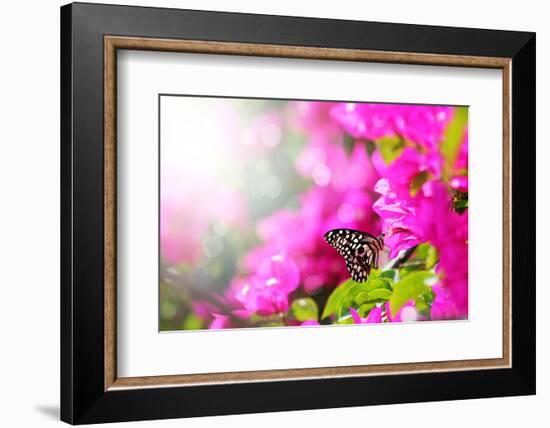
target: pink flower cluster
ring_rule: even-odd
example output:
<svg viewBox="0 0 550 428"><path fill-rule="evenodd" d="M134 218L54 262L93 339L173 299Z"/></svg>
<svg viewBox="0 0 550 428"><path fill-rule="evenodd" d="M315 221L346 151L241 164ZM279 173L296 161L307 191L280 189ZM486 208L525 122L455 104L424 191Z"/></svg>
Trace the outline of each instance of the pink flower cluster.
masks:
<svg viewBox="0 0 550 428"><path fill-rule="evenodd" d="M331 110L333 116L349 134L358 139L374 140L389 136L399 136L407 140L420 144L429 149L433 149L437 147L452 112L452 108L439 106L428 106L385 104L353 103L340 103Z"/></svg>
<svg viewBox="0 0 550 428"><path fill-rule="evenodd" d="M441 274L442 280L439 286L434 287L436 298L432 307L432 319L459 318L467 317L468 305L468 213L459 214L453 210L449 192L443 183L433 180L426 182L415 196L411 196L409 191L389 183L387 179L380 179L375 188L381 195L373 208L384 220L384 226L388 236L386 243L394 255L423 242L428 242L437 249L439 257L437 272Z"/></svg>
<svg viewBox="0 0 550 428"><path fill-rule="evenodd" d="M245 278L238 278L233 281L228 290L228 298L241 308L234 311L235 315L243 318L247 318L254 314L262 316L268 316L279 313L286 313L289 308L289 295L296 290L299 284L299 271L293 260L283 253L278 253L262 260L253 274Z"/></svg>
<svg viewBox="0 0 550 428"><path fill-rule="evenodd" d="M447 185L442 179L443 158L438 150L425 152L407 147L398 158L388 166L376 154L373 159L382 178L376 184L374 190L381 195L372 208L383 219L386 236L385 243L390 249L390 257L396 257L401 252L424 242L432 244L438 250L439 258L437 269L443 280L434 287L436 298L432 308L432 319L461 318L467 317L468 307L468 218L467 211L461 214L457 213L453 208L450 188L464 192L467 191L467 135L461 146L459 154L453 169L456 174ZM425 183L420 183L418 189L414 189L410 186L420 174L424 174Z"/></svg>
<svg viewBox="0 0 550 428"><path fill-rule="evenodd" d="M343 135L334 122L324 122L321 118L329 118L326 103L299 103L295 106L303 115L300 125L310 130L310 142L297 160L296 167L299 174L311 180L312 187L298 198L299 210L281 209L258 223L257 232L263 243L250 251L244 258L244 268L251 276L237 279L231 289L233 293L236 286L239 290L260 289L266 282L256 282L251 279L258 277L258 271L265 262L281 254L296 267L300 285L306 294L316 294L324 287L333 288L349 275L340 256L324 242L323 236L327 231L336 228L351 228L364 230L376 234L380 229L372 209L373 195L370 190L378 177L363 146L357 145L351 154L347 154L342 144L337 144L334 139L341 143ZM268 311L272 313L282 308L276 301L280 296L269 293L274 300ZM294 291L294 287L276 286L287 291ZM245 298L255 300L255 294L247 294ZM241 302L253 310L254 303Z"/></svg>
<svg viewBox="0 0 550 428"><path fill-rule="evenodd" d="M321 239L328 230L341 227L363 230L377 235L382 228L387 234L386 242L392 257L422 242L431 242L440 253L439 269L444 279L435 288L437 295L433 310L433 318L463 317L467 312L467 216L453 212L447 187L441 179L444 162L439 146L447 124L452 117L453 109L448 107L376 104L301 102L294 105L300 119L298 125L308 134L309 142L297 160L296 169L303 176L311 180L312 188L299 197L299 210L282 209L260 222L257 231L263 243L250 251L244 260L244 268L251 274L234 280L230 288L230 297L241 304L248 312L267 315L288 310L289 296L300 286L306 294L315 294L323 287L333 287L349 276L341 257ZM349 155L344 148L343 138L346 133L359 140L374 140L389 136L399 136L407 143L400 155L388 166L377 149L369 156L364 144L356 143ZM464 141L454 169L453 188L464 190L464 179L467 173L467 140ZM263 266L280 258L282 265L291 272L291 277L263 275ZM381 308L374 308L364 321L352 312L355 322L380 322ZM415 192L411 192L411 183L421 173L425 174L425 181ZM389 321L401 321L401 311L410 311L410 303Z"/></svg>
<svg viewBox="0 0 550 428"><path fill-rule="evenodd" d="M350 309L350 314L354 324L374 324L383 322L383 312L388 322L409 322L423 319L416 310L414 302L407 302L393 317L388 302L380 306L377 306L370 310L366 318L362 318L356 310L352 306Z"/></svg>
<svg viewBox="0 0 550 428"><path fill-rule="evenodd" d="M306 135L307 143L295 161L295 170L310 186L293 201L296 208L281 208L257 223L256 234L261 242L248 251L240 261L237 275L219 299L224 305L195 304L194 311L199 317L211 323L209 328L229 328L256 317L277 318L288 324L295 322L287 318L293 299L304 295L325 296L349 276L343 258L323 240L323 236L329 230L339 228L357 229L377 235L383 231L391 259L422 243L429 243L437 250L438 262L435 269L440 279L433 287L435 299L431 308L431 319L458 319L468 317L468 211L454 208L453 192L468 194L468 136L466 132L453 164L442 154L441 145L454 112L453 107L386 104L319 102L297 102L288 105L297 130ZM213 219L232 225L246 225L246 202L240 193L209 185L207 190L197 187L185 194L171 195L161 205L161 250L166 262L192 261L196 249ZM255 126L240 136L244 145L260 154L285 142L282 133L283 124L280 117L266 115ZM382 323L383 311L390 322L426 319L418 313L413 302L409 302L392 316L388 305L374 307L364 319L351 307L350 314L354 323ZM381 152L379 139L393 136L400 141L391 161ZM191 200L197 206L211 207L204 212L188 207ZM301 325L317 325L319 320L306 320ZM216 203L204 203L203 197Z"/></svg>

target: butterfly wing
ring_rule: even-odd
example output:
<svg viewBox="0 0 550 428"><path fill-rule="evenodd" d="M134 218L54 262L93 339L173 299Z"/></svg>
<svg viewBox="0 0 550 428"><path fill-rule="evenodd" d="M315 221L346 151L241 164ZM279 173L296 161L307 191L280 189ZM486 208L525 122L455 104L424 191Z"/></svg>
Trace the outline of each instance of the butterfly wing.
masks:
<svg viewBox="0 0 550 428"><path fill-rule="evenodd" d="M366 281L372 267L378 268L379 253L383 248L382 240L367 233L350 229L335 229L326 233L324 237L328 244L335 248L345 260L347 269L354 281L359 282Z"/></svg>

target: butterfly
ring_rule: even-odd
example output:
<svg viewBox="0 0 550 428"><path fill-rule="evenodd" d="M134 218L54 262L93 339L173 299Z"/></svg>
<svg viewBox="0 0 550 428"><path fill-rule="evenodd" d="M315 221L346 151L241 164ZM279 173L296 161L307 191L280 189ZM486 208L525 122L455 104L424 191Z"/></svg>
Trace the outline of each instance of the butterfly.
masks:
<svg viewBox="0 0 550 428"><path fill-rule="evenodd" d="M372 268L378 268L380 254L384 249L384 233L376 237L368 233L350 229L335 229L327 232L324 236L325 241L338 251L344 258L346 262L346 266L353 280L357 282L365 282Z"/></svg>

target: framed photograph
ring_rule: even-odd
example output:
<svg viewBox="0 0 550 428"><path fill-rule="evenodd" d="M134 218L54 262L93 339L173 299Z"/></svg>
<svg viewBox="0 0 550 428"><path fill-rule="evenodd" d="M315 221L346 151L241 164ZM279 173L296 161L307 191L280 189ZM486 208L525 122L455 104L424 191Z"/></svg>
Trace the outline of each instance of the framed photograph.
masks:
<svg viewBox="0 0 550 428"><path fill-rule="evenodd" d="M61 7L61 250L61 420L75 424L535 394L535 33L75 3Z"/></svg>

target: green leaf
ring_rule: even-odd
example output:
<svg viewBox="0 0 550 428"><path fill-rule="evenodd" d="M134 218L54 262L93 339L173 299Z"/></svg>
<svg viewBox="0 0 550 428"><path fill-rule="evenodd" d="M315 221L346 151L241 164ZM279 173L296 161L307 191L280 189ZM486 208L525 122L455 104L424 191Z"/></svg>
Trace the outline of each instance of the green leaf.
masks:
<svg viewBox="0 0 550 428"><path fill-rule="evenodd" d="M343 313L349 309L353 305L355 298L365 287L365 283L359 283L352 281L352 285L348 287L341 300L337 309L337 313L338 317L341 317Z"/></svg>
<svg viewBox="0 0 550 428"><path fill-rule="evenodd" d="M434 267L438 260L438 255L437 251L435 247L431 245L429 245L428 252L426 259L426 269L431 269Z"/></svg>
<svg viewBox="0 0 550 428"><path fill-rule="evenodd" d="M379 278L384 278L394 281L396 276L397 271L394 269L390 269L380 273Z"/></svg>
<svg viewBox="0 0 550 428"><path fill-rule="evenodd" d="M190 313L184 320L182 326L183 330L193 330L200 329L203 327L203 323L201 319L196 315L194 313Z"/></svg>
<svg viewBox="0 0 550 428"><path fill-rule="evenodd" d="M324 308L321 317L323 319L327 318L336 312L336 310L345 291L346 285L351 279L344 282L335 288L328 298Z"/></svg>
<svg viewBox="0 0 550 428"><path fill-rule="evenodd" d="M444 139L441 145L441 151L444 156L448 166L454 165L461 144L464 136L464 130L468 123L468 107L456 107L453 119L451 120L446 129Z"/></svg>
<svg viewBox="0 0 550 428"><path fill-rule="evenodd" d="M378 147L381 155L386 164L389 164L400 155L404 148L404 143L401 138L396 136L397 137L384 137L377 140Z"/></svg>
<svg viewBox="0 0 550 428"><path fill-rule="evenodd" d="M411 180L410 189L411 196L415 196L423 185L429 180L430 176L430 175L428 171L421 171Z"/></svg>
<svg viewBox="0 0 550 428"><path fill-rule="evenodd" d="M427 305L431 306L435 298L435 293L434 293L432 288L429 288L422 296Z"/></svg>
<svg viewBox="0 0 550 428"><path fill-rule="evenodd" d="M468 200L466 199L462 199L464 200L458 200L455 204L455 209L463 209L468 207Z"/></svg>
<svg viewBox="0 0 550 428"><path fill-rule="evenodd" d="M161 303L160 308L161 318L165 319L169 319L173 318L176 314L178 309L176 304L173 300L169 299L166 299Z"/></svg>
<svg viewBox="0 0 550 428"><path fill-rule="evenodd" d="M414 253L415 259L421 261L425 261L425 269L428 270L432 268L436 264L438 260L438 256L437 251L434 246L433 246L428 243L421 243L416 249Z"/></svg>
<svg viewBox="0 0 550 428"><path fill-rule="evenodd" d="M390 270L385 272L381 272L376 269L372 269L366 282L358 283L352 280L351 278L338 286L329 297L322 313L322 320L333 315L338 319L352 306L357 305L361 305L371 300L368 293L378 289L387 291L381 291L381 296L387 296L388 291L391 295L393 280L396 274L396 270Z"/></svg>
<svg viewBox="0 0 550 428"><path fill-rule="evenodd" d="M313 299L309 297L305 297L294 300L291 305L291 313L295 319L301 322L309 320L318 320L318 307L316 303Z"/></svg>
<svg viewBox="0 0 550 428"><path fill-rule="evenodd" d="M342 299L348 288L354 284L353 280L350 277L350 279L342 283L336 287L330 295L324 308L322 315L322 320L336 313L340 305Z"/></svg>
<svg viewBox="0 0 550 428"><path fill-rule="evenodd" d="M343 139L343 145L345 150L348 155L352 153L355 143L355 139L352 137L346 134Z"/></svg>
<svg viewBox="0 0 550 428"><path fill-rule="evenodd" d="M386 301L389 300L392 295L392 292L385 288L378 288L368 293L368 300L382 300Z"/></svg>
<svg viewBox="0 0 550 428"><path fill-rule="evenodd" d="M392 286L391 285L393 281L388 278L380 277L381 278L377 278L370 280L366 282L366 291L370 291L369 292L373 290L380 289L392 290Z"/></svg>
<svg viewBox="0 0 550 428"><path fill-rule="evenodd" d="M364 283L362 291L358 292L354 299L356 304L361 305L364 303L379 300L388 300L391 295L393 278L395 274L395 270L392 270L380 273L379 277L372 278L372 276ZM377 274L375 271L375 277Z"/></svg>
<svg viewBox="0 0 550 428"><path fill-rule="evenodd" d="M353 324L354 322L352 316L351 317L350 313L339 318L336 322L336 324Z"/></svg>
<svg viewBox="0 0 550 428"><path fill-rule="evenodd" d="M361 317L365 317L376 305L377 304L373 302L371 303L366 303L361 305L358 311L358 312Z"/></svg>
<svg viewBox="0 0 550 428"><path fill-rule="evenodd" d="M358 283L350 279L339 285L328 298L327 303L323 311L322 318L326 318L332 315L336 315L336 318L340 318L345 311L353 304L356 296L365 289L367 283Z"/></svg>
<svg viewBox="0 0 550 428"><path fill-rule="evenodd" d="M369 293L365 291L361 291L363 292L358 293L356 297L355 298L355 302L359 305L360 305L370 300L369 297Z"/></svg>
<svg viewBox="0 0 550 428"><path fill-rule="evenodd" d="M369 157L370 158L376 147L375 143L373 141L369 140L367 140L365 146L367 153Z"/></svg>
<svg viewBox="0 0 550 428"><path fill-rule="evenodd" d="M413 300L416 302L423 302L423 294L431 290L431 285L437 278L434 273L425 271L417 271L410 273L399 282L394 285L393 289L394 291L389 301L392 315L395 316L401 307L409 301Z"/></svg>

